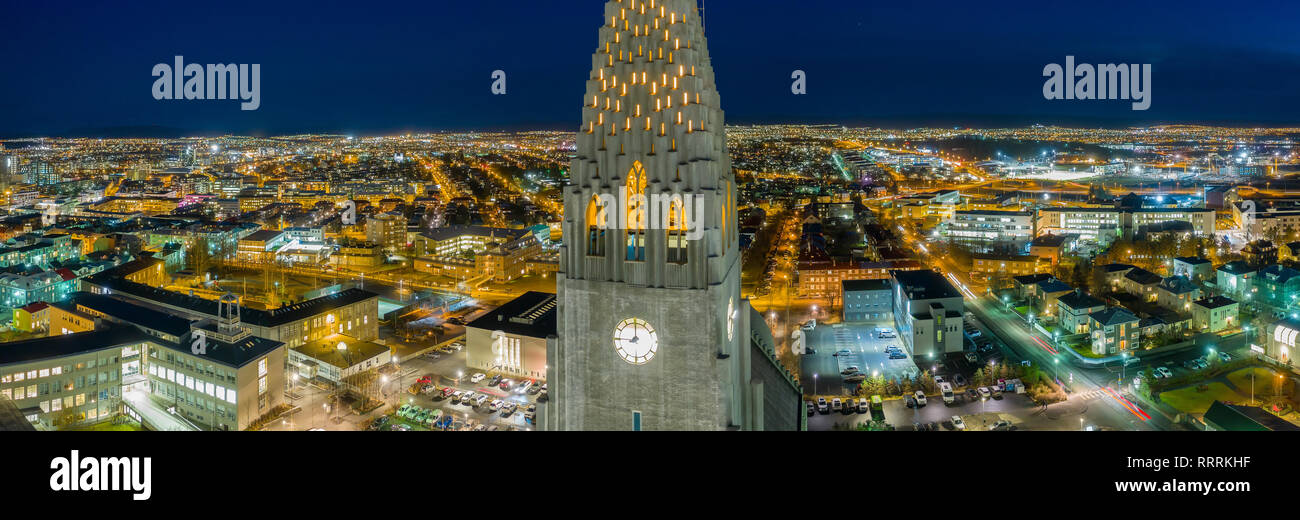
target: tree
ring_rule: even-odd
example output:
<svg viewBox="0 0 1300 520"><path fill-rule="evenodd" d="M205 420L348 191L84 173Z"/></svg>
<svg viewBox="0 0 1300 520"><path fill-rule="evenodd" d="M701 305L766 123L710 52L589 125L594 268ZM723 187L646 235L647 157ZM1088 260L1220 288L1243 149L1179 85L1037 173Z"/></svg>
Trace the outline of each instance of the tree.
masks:
<svg viewBox="0 0 1300 520"><path fill-rule="evenodd" d="M973 374L972 379L972 384L979 386L984 386L988 384L988 376L983 367L981 367Z"/></svg>
<svg viewBox="0 0 1300 520"><path fill-rule="evenodd" d="M919 382L919 385L924 392L929 393L934 392L935 386L935 381L933 375L927 370L922 372Z"/></svg>

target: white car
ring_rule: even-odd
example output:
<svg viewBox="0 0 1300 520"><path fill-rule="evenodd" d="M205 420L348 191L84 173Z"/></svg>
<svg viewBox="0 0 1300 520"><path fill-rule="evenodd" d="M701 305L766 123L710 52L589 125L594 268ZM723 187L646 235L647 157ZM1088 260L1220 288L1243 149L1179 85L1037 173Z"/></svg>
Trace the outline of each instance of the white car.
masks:
<svg viewBox="0 0 1300 520"><path fill-rule="evenodd" d="M990 399L992 396L992 394L988 387L978 387L978 391L982 399Z"/></svg>
<svg viewBox="0 0 1300 520"><path fill-rule="evenodd" d="M834 398L831 403L831 411L840 411L842 408L842 402L840 398Z"/></svg>
<svg viewBox="0 0 1300 520"><path fill-rule="evenodd" d="M1158 377L1167 378L1173 377L1173 373L1166 367L1158 367L1155 371Z"/></svg>
<svg viewBox="0 0 1300 520"><path fill-rule="evenodd" d="M477 383L481 381L486 378L486 375L482 373L476 373L469 379L473 383Z"/></svg>
<svg viewBox="0 0 1300 520"><path fill-rule="evenodd" d="M960 416L952 416L951 420L955 430L965 430L965 424Z"/></svg>
<svg viewBox="0 0 1300 520"><path fill-rule="evenodd" d="M927 402L926 397L923 391L918 390L914 393L918 408L919 407L926 406Z"/></svg>

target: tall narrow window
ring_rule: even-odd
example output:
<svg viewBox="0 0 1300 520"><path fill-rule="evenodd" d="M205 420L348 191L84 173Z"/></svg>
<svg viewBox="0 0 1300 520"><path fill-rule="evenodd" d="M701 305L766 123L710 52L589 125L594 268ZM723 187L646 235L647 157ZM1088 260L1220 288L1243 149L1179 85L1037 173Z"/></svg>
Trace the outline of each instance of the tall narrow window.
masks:
<svg viewBox="0 0 1300 520"><path fill-rule="evenodd" d="M670 209L668 215L668 224L666 232L667 244L667 261L676 264L685 264L687 260L687 246L685 212L684 205L675 197L670 204Z"/></svg>
<svg viewBox="0 0 1300 520"><path fill-rule="evenodd" d="M626 254L625 259L629 261L644 261L645 257L648 204L645 194L647 184L646 173L641 163L637 161L633 165L629 173L626 186L627 211L626 220Z"/></svg>
<svg viewBox="0 0 1300 520"><path fill-rule="evenodd" d="M585 220L588 230L588 245L587 254L590 256L605 256L606 241L607 217L600 204L600 199L594 195L588 206Z"/></svg>

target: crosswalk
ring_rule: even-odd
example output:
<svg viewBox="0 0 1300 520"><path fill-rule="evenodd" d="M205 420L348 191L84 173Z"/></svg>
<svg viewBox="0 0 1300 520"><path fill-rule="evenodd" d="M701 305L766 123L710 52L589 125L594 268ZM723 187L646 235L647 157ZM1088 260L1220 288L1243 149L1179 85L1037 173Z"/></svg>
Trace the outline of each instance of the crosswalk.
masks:
<svg viewBox="0 0 1300 520"><path fill-rule="evenodd" d="M1078 398L1085 401L1090 401L1102 398L1106 396L1104 392L1098 389L1078 394Z"/></svg>

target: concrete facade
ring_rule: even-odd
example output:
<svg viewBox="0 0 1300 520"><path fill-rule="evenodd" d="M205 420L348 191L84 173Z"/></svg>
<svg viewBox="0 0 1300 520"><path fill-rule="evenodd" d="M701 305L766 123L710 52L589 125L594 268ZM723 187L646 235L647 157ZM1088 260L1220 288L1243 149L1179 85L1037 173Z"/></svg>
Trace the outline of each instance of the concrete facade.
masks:
<svg viewBox="0 0 1300 520"><path fill-rule="evenodd" d="M790 426L788 422L764 420L801 405L801 390L789 378L774 386L763 374L782 371L771 358L756 360L750 305L740 298L740 271L735 181L726 147L723 116L697 6L688 0L661 0L658 9L628 9L625 2L607 1L583 101L583 120L565 197L563 235L557 279L558 303L556 348L547 351L547 376L551 400L542 410L538 424L546 430L755 430ZM679 197L680 206L652 202L663 197ZM755 371L754 362L772 364L772 371ZM642 195L650 202L647 208L635 202ZM649 355L625 358L630 350ZM664 27L650 35L641 28ZM609 208L602 197L619 201Z"/></svg>

